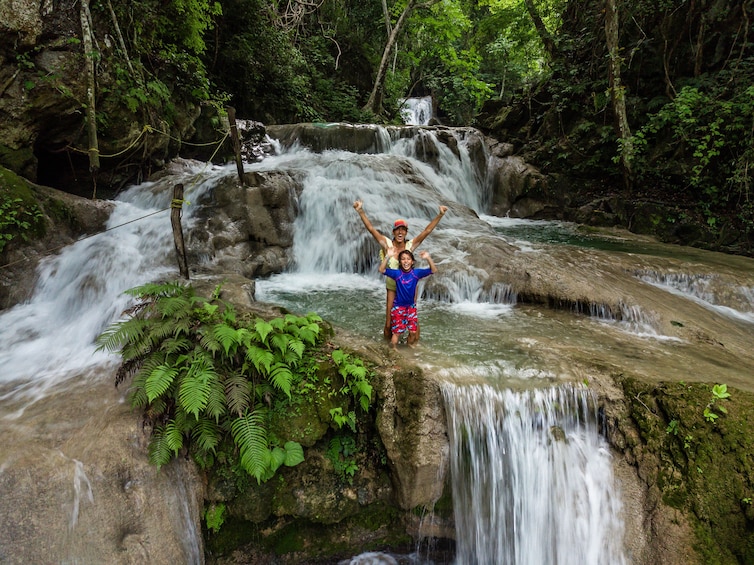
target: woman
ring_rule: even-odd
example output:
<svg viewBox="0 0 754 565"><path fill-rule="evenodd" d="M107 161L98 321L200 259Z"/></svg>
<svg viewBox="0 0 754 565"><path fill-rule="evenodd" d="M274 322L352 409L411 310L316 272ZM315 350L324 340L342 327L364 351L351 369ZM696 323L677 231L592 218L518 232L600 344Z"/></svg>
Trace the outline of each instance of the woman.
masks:
<svg viewBox="0 0 754 565"><path fill-rule="evenodd" d="M380 258L384 259L388 249L395 248L395 257L403 250L411 251L417 248L434 229L448 209L447 205L439 207L440 212L425 228L422 232L410 240L406 239L408 231L408 225L405 219L399 219L394 222L392 239L382 234L374 228L364 212L362 201L358 200L352 204L367 229L381 247ZM390 316L396 293L395 280L386 277L386 289L387 293L386 304L386 319L383 333L386 339L390 340L392 336ZM391 258L386 266L391 269L399 268L398 260ZM419 330L417 326L416 341L419 337Z"/></svg>

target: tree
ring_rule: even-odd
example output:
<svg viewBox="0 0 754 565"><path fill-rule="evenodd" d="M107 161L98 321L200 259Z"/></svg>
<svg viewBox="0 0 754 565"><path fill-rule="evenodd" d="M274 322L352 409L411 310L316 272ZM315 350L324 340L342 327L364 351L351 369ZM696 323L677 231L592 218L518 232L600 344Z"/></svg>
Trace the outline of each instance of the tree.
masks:
<svg viewBox="0 0 754 565"><path fill-rule="evenodd" d="M409 0L388 37L377 73L372 91L366 104L364 110L370 111L374 114L379 114L381 109L386 71L391 53L398 37L402 30L408 18L415 9L429 8L441 0L430 0L420 3L416 0Z"/></svg>
<svg viewBox="0 0 754 565"><path fill-rule="evenodd" d="M626 188L631 188L632 169L631 164L633 153L633 140L627 114L625 96L625 89L621 81L621 67L622 59L620 55L619 36L619 8L617 4L618 0L606 0L605 11L605 24L606 40L609 56L608 61L609 83L609 89L619 135L620 152L619 156L624 175Z"/></svg>

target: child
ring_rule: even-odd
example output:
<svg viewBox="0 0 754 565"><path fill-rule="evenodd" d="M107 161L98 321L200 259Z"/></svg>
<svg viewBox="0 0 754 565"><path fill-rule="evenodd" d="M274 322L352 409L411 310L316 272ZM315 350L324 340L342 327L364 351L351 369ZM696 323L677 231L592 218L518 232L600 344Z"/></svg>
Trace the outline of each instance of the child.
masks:
<svg viewBox="0 0 754 565"><path fill-rule="evenodd" d="M413 348L418 339L417 328L418 320L416 306L416 293L419 280L436 272L436 266L429 254L425 251L420 252L420 257L428 262L430 268L414 268L415 259L410 250L404 250L399 253L393 248L389 248L379 267L380 272L396 281L396 294L391 311L391 342L393 349L397 349L399 334L408 331L407 344ZM400 269L387 269L388 260L395 257L396 253Z"/></svg>
<svg viewBox="0 0 754 565"><path fill-rule="evenodd" d="M395 247L398 253L405 249L411 251L415 250L434 229L448 210L447 206L440 206L438 215L427 225L423 231L411 239L407 240L408 225L405 219L397 219L393 225L392 239L382 234L374 228L364 211L362 202L358 199L353 205L367 230L374 238L381 247L380 258L383 259L388 248ZM386 278L386 317L384 329L385 339L391 339L391 314L395 293L395 284L393 279ZM389 262L390 269L399 269L396 258ZM419 329L417 325L417 334L416 339L418 339Z"/></svg>

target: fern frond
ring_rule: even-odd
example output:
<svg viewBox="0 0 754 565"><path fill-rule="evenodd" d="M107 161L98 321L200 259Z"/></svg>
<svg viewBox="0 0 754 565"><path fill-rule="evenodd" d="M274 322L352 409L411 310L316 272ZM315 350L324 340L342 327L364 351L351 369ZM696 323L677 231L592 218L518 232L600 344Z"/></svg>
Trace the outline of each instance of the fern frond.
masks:
<svg viewBox="0 0 754 565"><path fill-rule="evenodd" d="M261 319L258 319L255 323L254 328L256 333L259 337L259 341L262 343L266 343L267 337L273 330L272 324Z"/></svg>
<svg viewBox="0 0 754 565"><path fill-rule="evenodd" d="M200 353L195 355L187 372L181 380L178 393L178 397L181 407L188 413L193 414L198 420L199 416L199 412L205 408L208 400L211 388L209 384L211 380L217 380L218 376L213 365L206 355Z"/></svg>
<svg viewBox="0 0 754 565"><path fill-rule="evenodd" d="M175 454L176 456L183 446L183 436L181 428L174 421L170 421L164 428L164 440L167 447Z"/></svg>
<svg viewBox="0 0 754 565"><path fill-rule="evenodd" d="M192 434L192 438L201 450L214 452L216 447L219 443L221 436L221 429L216 423L211 420L202 418L198 423L193 430Z"/></svg>
<svg viewBox="0 0 754 565"><path fill-rule="evenodd" d="M281 390L290 398L290 389L293 378L292 372L288 366L282 363L276 363L271 369L269 378L275 387Z"/></svg>
<svg viewBox="0 0 754 565"><path fill-rule="evenodd" d="M314 323L306 325L300 328L298 335L300 339L310 344L311 345L315 345L318 339L320 331L320 326Z"/></svg>
<svg viewBox="0 0 754 565"><path fill-rule="evenodd" d="M184 353L190 350L194 345L191 340L185 337L168 337L167 339L163 340L160 346L160 350L165 352L166 354L170 355L178 353Z"/></svg>
<svg viewBox="0 0 754 565"><path fill-rule="evenodd" d="M179 371L176 367L170 366L165 364L161 364L152 371L147 378L145 384L145 389L150 403L169 389Z"/></svg>
<svg viewBox="0 0 754 565"><path fill-rule="evenodd" d="M225 389L224 385L219 378L210 381L210 391L207 400L205 411L206 415L218 422L221 416L225 414L227 410L227 405Z"/></svg>
<svg viewBox="0 0 754 565"><path fill-rule="evenodd" d="M191 302L187 296L183 295L176 296L163 297L156 302L156 310L163 318L172 318L183 313L190 312L191 308Z"/></svg>
<svg viewBox="0 0 754 565"><path fill-rule="evenodd" d="M226 324L222 323L213 326L211 330L212 334L222 346L226 355L234 354L238 347L243 341L243 333L247 330L238 330Z"/></svg>
<svg viewBox="0 0 754 565"><path fill-rule="evenodd" d="M227 378L225 382L225 395L227 402L228 409L232 412L239 415L243 414L250 407L251 387L251 383L242 375L235 374Z"/></svg>
<svg viewBox="0 0 754 565"><path fill-rule="evenodd" d="M270 368L275 358L274 354L269 350L254 346L247 348L245 358L254 366L256 370L265 375L269 374Z"/></svg>
<svg viewBox="0 0 754 565"><path fill-rule="evenodd" d="M298 359L301 359L306 349L304 342L298 339L291 339L288 344L288 350L293 351L296 355Z"/></svg>
<svg viewBox="0 0 754 565"><path fill-rule="evenodd" d="M159 468L169 462L172 456L172 453L165 437L165 431L163 427L158 427L153 430L148 449L148 457L150 462Z"/></svg>
<svg viewBox="0 0 754 565"><path fill-rule="evenodd" d="M276 349L283 354L286 352L290 338L289 334L281 333L275 333L270 340L272 346Z"/></svg>
<svg viewBox="0 0 754 565"><path fill-rule="evenodd" d="M243 469L256 478L259 484L270 466L271 456L268 445L265 412L256 408L254 411L236 419L231 424L231 433L235 443L239 446L240 458L240 463Z"/></svg>

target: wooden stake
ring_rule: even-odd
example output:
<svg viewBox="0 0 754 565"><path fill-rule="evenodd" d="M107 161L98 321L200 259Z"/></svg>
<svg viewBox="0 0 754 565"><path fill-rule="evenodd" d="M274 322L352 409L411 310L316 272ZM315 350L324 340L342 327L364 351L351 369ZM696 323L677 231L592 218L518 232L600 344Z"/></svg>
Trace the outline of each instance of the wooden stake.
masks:
<svg viewBox="0 0 754 565"><path fill-rule="evenodd" d="M235 111L234 107L227 107L226 109L228 116L230 134L234 151L240 185L244 187L244 176L243 165L240 150L240 143L237 129Z"/></svg>
<svg viewBox="0 0 754 565"><path fill-rule="evenodd" d="M183 199L184 187L181 183L174 185L173 199L171 206L171 221L175 247L177 255L179 268L181 275L187 280L189 280L189 273L185 248L181 224L181 219Z"/></svg>

